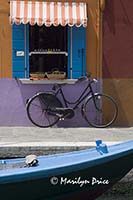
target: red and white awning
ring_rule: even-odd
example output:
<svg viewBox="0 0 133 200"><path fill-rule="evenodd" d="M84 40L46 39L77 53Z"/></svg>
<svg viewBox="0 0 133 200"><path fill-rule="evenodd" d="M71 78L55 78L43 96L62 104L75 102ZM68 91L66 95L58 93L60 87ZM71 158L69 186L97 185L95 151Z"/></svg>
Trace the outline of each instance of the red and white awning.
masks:
<svg viewBox="0 0 133 200"><path fill-rule="evenodd" d="M77 27L83 25L85 28L87 25L87 8L86 3L68 2L45 2L33 1L35 2L29 1L14 1L10 0L10 20L11 24L15 23L16 24L21 24L21 23L25 24L29 23L32 25L38 24L40 26L44 25L49 26L53 25L56 26L60 25L65 26L68 24L70 26L76 25Z"/></svg>

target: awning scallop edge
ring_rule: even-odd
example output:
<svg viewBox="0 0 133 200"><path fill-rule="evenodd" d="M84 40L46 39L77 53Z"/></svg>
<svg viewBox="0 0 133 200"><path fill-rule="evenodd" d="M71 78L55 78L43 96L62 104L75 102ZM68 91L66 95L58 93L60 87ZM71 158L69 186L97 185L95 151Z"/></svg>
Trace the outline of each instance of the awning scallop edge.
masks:
<svg viewBox="0 0 133 200"><path fill-rule="evenodd" d="M82 2L45 2L33 1L35 2L29 1L10 1L10 23L12 24L14 23L19 25L20 24L26 24L28 23L32 25L38 24L36 25L42 26L43 24L48 27L52 25L56 26L60 25L64 26L68 25L70 26L74 26L74 25L78 27L82 26L86 27L87 25L87 7L86 3Z"/></svg>

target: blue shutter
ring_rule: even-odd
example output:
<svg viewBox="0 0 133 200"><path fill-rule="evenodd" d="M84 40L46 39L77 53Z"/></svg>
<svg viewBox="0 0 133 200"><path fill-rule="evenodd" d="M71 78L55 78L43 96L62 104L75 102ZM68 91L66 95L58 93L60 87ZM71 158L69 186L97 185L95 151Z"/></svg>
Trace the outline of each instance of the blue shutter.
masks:
<svg viewBox="0 0 133 200"><path fill-rule="evenodd" d="M24 78L29 77L29 54L29 34L28 25L22 25L24 24L19 25L15 25L15 23L12 27L12 57L13 77L16 78ZM24 42L25 44L24 36L25 38L25 33L24 26L26 26L26 40L27 38L26 45L26 54L25 51L25 47ZM17 52L23 52L25 53L24 56L17 56ZM26 67L25 64L25 58L26 60Z"/></svg>
<svg viewBox="0 0 133 200"><path fill-rule="evenodd" d="M86 75L86 28L82 27L77 27L73 26L72 29L72 78L78 78L78 77ZM70 52L71 54L70 47L70 37L71 31L69 26L68 28L68 78L70 78L70 67L71 63L70 62Z"/></svg>

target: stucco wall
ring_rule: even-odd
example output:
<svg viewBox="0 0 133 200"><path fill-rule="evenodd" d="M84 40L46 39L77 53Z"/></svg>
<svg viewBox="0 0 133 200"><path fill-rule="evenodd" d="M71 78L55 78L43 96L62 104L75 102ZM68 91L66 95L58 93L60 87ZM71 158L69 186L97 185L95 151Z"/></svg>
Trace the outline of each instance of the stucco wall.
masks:
<svg viewBox="0 0 133 200"><path fill-rule="evenodd" d="M106 4L103 17L103 91L112 95L116 100L119 106L119 114L116 123L117 126L133 126L133 87L133 11L132 13L133 7L133 1L129 0L106 0ZM105 111L109 113L109 109Z"/></svg>
<svg viewBox="0 0 133 200"><path fill-rule="evenodd" d="M4 77L4 78L8 77L12 77L12 38L11 25L9 23L9 5L8 0L0 0L0 77Z"/></svg>

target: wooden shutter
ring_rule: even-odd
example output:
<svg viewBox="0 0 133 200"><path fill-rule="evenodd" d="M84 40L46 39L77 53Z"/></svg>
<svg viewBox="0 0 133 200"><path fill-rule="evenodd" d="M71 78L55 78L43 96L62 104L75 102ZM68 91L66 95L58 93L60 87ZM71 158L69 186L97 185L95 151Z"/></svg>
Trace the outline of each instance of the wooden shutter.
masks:
<svg viewBox="0 0 133 200"><path fill-rule="evenodd" d="M28 56L29 50L29 46L28 29L28 25L23 25L24 24L18 25L14 25L16 24L12 25L12 59L13 73L13 77L16 78L24 78L29 77L29 54ZM25 49L25 35L26 37L26 52ZM24 28L25 29L26 28L26 36ZM23 26L27 26L25 27Z"/></svg>
<svg viewBox="0 0 133 200"><path fill-rule="evenodd" d="M72 78L77 78L86 74L86 28L82 27L74 27L76 26L72 27ZM68 77L71 78L70 75L70 71L71 63L70 59L71 55L71 49L70 51L71 45L70 46L71 40L71 36L70 38L71 32L70 28L68 27L68 60Z"/></svg>

